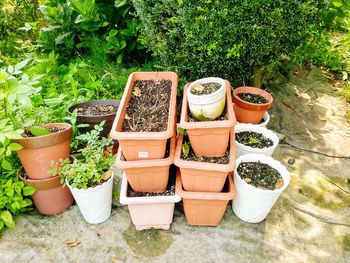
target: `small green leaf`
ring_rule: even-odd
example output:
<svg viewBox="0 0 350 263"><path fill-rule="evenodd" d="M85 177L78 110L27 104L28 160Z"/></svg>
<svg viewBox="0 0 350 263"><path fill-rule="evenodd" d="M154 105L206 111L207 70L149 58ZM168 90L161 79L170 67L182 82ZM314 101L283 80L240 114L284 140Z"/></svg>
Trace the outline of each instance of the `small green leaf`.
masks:
<svg viewBox="0 0 350 263"><path fill-rule="evenodd" d="M182 147L182 151L185 156L187 156L189 154L190 150L190 145L188 143L184 143Z"/></svg>
<svg viewBox="0 0 350 263"><path fill-rule="evenodd" d="M14 189L10 188L6 188L5 190L5 194L9 197L13 197L14 193Z"/></svg>
<svg viewBox="0 0 350 263"><path fill-rule="evenodd" d="M12 166L10 162L9 162L5 159L4 158L1 164L1 167L6 170L10 171L12 170Z"/></svg>
<svg viewBox="0 0 350 263"><path fill-rule="evenodd" d="M35 193L36 189L33 187L29 186L25 186L22 190L23 191L23 195L26 196L30 196Z"/></svg>
<svg viewBox="0 0 350 263"><path fill-rule="evenodd" d="M7 211L2 211L0 215L0 217L3 221L7 227L12 228L16 227L15 226L15 223L10 212L6 210Z"/></svg>
<svg viewBox="0 0 350 263"><path fill-rule="evenodd" d="M7 132L4 134L6 138L13 139L20 139L22 138L21 134L16 131L10 131L8 132Z"/></svg>
<svg viewBox="0 0 350 263"><path fill-rule="evenodd" d="M43 127L37 126L33 126L28 130L35 136L42 136L50 134L50 131Z"/></svg>
<svg viewBox="0 0 350 263"><path fill-rule="evenodd" d="M252 144L260 144L260 141L256 139L251 137L250 139L249 137L249 143Z"/></svg>
<svg viewBox="0 0 350 263"><path fill-rule="evenodd" d="M185 129L180 127L177 128L179 134L182 135L186 134L185 133Z"/></svg>
<svg viewBox="0 0 350 263"><path fill-rule="evenodd" d="M23 148L20 144L16 143L11 143L9 146L9 147L11 150L12 151L17 151L22 149Z"/></svg>
<svg viewBox="0 0 350 263"><path fill-rule="evenodd" d="M3 229L4 225L3 219L2 221L0 218L0 230Z"/></svg>

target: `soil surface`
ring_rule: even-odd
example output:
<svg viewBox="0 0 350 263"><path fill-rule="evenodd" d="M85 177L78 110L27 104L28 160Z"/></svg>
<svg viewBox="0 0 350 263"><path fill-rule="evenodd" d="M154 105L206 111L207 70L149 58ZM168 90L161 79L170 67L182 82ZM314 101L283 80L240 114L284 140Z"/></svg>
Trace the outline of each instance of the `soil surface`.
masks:
<svg viewBox="0 0 350 263"><path fill-rule="evenodd" d="M65 130L64 128L52 127L50 128L46 128L51 134L60 132L61 131ZM27 138L36 137L38 136L33 135L29 130L25 130L23 134L22 132L22 137Z"/></svg>
<svg viewBox="0 0 350 263"><path fill-rule="evenodd" d="M168 120L171 91L172 84L171 80L163 80L159 81L147 80L136 80L134 84L133 90L126 112L122 128L122 131L127 132L159 132L166 131L168 126Z"/></svg>
<svg viewBox="0 0 350 263"><path fill-rule="evenodd" d="M218 83L214 82L210 82L208 83L200 84L194 85L196 86L191 87L191 93L195 95L206 95L211 94L220 89L221 85Z"/></svg>
<svg viewBox="0 0 350 263"><path fill-rule="evenodd" d="M116 112L118 108L116 106L112 105L85 105L87 106L82 106L77 108L77 112L78 116L101 116L110 115L116 113Z"/></svg>
<svg viewBox="0 0 350 263"><path fill-rule="evenodd" d="M175 195L175 184L172 184L171 186L167 188L164 192L157 193L149 192L137 192L133 191L131 187L129 185L128 190L127 196L130 197L142 197L159 196L171 196Z"/></svg>
<svg viewBox="0 0 350 263"><path fill-rule="evenodd" d="M349 153L350 145L350 124L345 116L350 107L343 98L335 94L341 91L341 87L335 87L318 68L312 67L311 71L302 71L302 76L295 76L292 71L286 80L283 76L275 80L275 86L268 85L275 98L270 112L271 119L267 127L281 134L281 141L272 156L286 166L291 176L290 184L282 194L263 222L256 224L245 223L232 212L231 201L228 205L223 219L218 227L201 227L188 225L184 213L182 202L175 204L174 220L169 231L158 230L136 231L129 214L128 207L120 205L118 195L122 174L121 170L117 168L114 180L114 203L111 216L107 221L97 225L90 225L85 222L76 204L65 212L54 216L43 216L34 210L15 217L16 228L3 230L0 239L0 263L20 262L43 263L69 262L148 263L175 263L179 262L206 263L236 262L241 263L294 263L298 262L323 263L349 263L350 253L350 157Z"/></svg>
<svg viewBox="0 0 350 263"><path fill-rule="evenodd" d="M190 148L189 152L186 156L183 152L182 150L181 155L181 159L185 160L186 161L191 161L202 162L211 163L224 164L228 164L230 160L230 158L229 147L225 153L225 155L221 157L203 157L205 156L197 157L195 154L192 148L189 143L189 140L187 136L184 136L183 143L184 144L185 143L189 144L189 148Z"/></svg>
<svg viewBox="0 0 350 263"><path fill-rule="evenodd" d="M251 103L260 104L265 104L269 102L269 101L262 96L257 94L247 93L237 93L238 97L243 100Z"/></svg>
<svg viewBox="0 0 350 263"><path fill-rule="evenodd" d="M243 131L245 132L240 132L235 134L235 139L237 142L250 147L255 148L259 148L259 149L271 147L273 145L273 141L270 139L264 136L260 133L249 131Z"/></svg>
<svg viewBox="0 0 350 263"><path fill-rule="evenodd" d="M267 164L259 162L241 162L237 169L238 175L246 182L251 185L255 186L256 188L263 189L273 190L281 188L283 185L283 181L282 177L278 171L274 168Z"/></svg>

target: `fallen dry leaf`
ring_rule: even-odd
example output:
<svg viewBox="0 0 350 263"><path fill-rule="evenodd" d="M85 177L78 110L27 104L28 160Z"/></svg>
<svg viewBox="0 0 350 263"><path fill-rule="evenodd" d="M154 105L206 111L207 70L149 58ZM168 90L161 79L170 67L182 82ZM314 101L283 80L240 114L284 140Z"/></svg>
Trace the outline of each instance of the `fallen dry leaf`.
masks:
<svg viewBox="0 0 350 263"><path fill-rule="evenodd" d="M141 95L141 92L140 87L139 89L136 85L134 88L134 92L133 90L132 94L138 97L142 96Z"/></svg>
<svg viewBox="0 0 350 263"><path fill-rule="evenodd" d="M80 244L82 243L76 239L74 240L69 240L65 243L70 247L75 247L79 245Z"/></svg>
<svg viewBox="0 0 350 263"><path fill-rule="evenodd" d="M284 185L284 181L280 179L275 183L275 189L279 189Z"/></svg>
<svg viewBox="0 0 350 263"><path fill-rule="evenodd" d="M125 115L125 119L127 120L131 120L131 119L126 113Z"/></svg>
<svg viewBox="0 0 350 263"><path fill-rule="evenodd" d="M191 89L197 90L196 91L200 92L204 90L204 86L200 84L199 84L195 86Z"/></svg>
<svg viewBox="0 0 350 263"><path fill-rule="evenodd" d="M321 121L327 121L328 120L325 116L319 115L318 114L318 119Z"/></svg>
<svg viewBox="0 0 350 263"><path fill-rule="evenodd" d="M250 183L252 180L249 178L244 178L244 180L246 183Z"/></svg>

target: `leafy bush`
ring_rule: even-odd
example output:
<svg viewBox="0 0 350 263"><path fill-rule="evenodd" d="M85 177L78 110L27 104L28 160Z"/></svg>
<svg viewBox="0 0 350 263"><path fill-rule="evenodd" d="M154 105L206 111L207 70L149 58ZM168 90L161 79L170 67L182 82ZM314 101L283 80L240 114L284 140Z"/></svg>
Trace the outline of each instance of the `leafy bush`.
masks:
<svg viewBox="0 0 350 263"><path fill-rule="evenodd" d="M135 7L140 18L144 25L143 42L160 60L161 65L166 68L175 70L190 80L207 76L217 76L241 82L249 80L255 72L259 80L259 72L262 66L275 62L287 57L293 56L295 49L303 43L308 41L312 32L320 29L322 16L328 9L328 0L319 1L313 0L302 1L292 0L220 0L189 0L185 1L171 0L133 0Z"/></svg>

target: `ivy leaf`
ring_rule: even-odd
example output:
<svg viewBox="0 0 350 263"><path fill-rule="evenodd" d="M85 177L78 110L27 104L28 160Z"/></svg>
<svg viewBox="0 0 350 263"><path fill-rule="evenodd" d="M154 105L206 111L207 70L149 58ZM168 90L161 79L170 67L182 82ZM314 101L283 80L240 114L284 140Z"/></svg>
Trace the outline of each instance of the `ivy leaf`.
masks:
<svg viewBox="0 0 350 263"><path fill-rule="evenodd" d="M6 226L10 228L14 228L15 227L15 223L12 216L10 212L6 210L6 211L1 212L0 217L3 221Z"/></svg>
<svg viewBox="0 0 350 263"><path fill-rule="evenodd" d="M28 130L35 136L42 136L46 135L51 134L50 131L43 127L37 126L33 126Z"/></svg>
<svg viewBox="0 0 350 263"><path fill-rule="evenodd" d="M4 158L1 164L1 167L6 170L9 171L11 171L12 170L12 166L10 162L9 162L5 159Z"/></svg>
<svg viewBox="0 0 350 263"><path fill-rule="evenodd" d="M187 156L189 154L190 150L190 145L188 143L184 143L182 147L182 151L185 156Z"/></svg>
<svg viewBox="0 0 350 263"><path fill-rule="evenodd" d="M35 193L36 189L33 187L29 186L25 186L22 190L23 191L23 195L26 196L30 196Z"/></svg>
<svg viewBox="0 0 350 263"><path fill-rule="evenodd" d="M11 143L9 146L9 147L11 150L12 151L17 151L22 149L23 148L20 144L16 143Z"/></svg>

